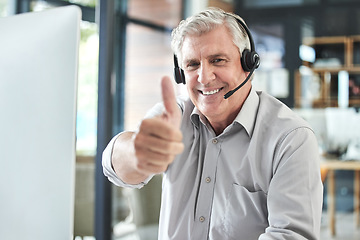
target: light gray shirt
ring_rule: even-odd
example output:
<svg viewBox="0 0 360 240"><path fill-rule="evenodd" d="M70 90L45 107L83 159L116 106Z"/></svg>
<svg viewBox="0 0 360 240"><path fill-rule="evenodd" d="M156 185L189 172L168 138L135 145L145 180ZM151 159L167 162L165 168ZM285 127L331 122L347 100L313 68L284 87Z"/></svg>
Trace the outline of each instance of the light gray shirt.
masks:
<svg viewBox="0 0 360 240"><path fill-rule="evenodd" d="M274 239L319 239L323 191L320 175L318 146L315 135L306 122L279 101L265 93L257 92L252 89L240 112L232 124L227 127L221 135L216 135L206 119L189 100L179 102L183 115L181 127L185 149L168 168L163 177L162 201L159 228L159 239L165 240L170 239L188 240L215 239L267 240ZM111 166L111 153L115 136L103 153L104 174L114 183L119 186L140 188L150 180L138 185L129 185L118 179ZM148 116L153 116L162 112L162 107L154 107Z"/></svg>

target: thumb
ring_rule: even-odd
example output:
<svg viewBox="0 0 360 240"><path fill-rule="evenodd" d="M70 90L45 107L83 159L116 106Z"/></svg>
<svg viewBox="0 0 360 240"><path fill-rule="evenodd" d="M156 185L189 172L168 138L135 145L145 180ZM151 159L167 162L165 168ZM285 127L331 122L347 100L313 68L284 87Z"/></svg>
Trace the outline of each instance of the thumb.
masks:
<svg viewBox="0 0 360 240"><path fill-rule="evenodd" d="M180 126L181 117L181 113L178 105L176 101L175 92L170 77L164 76L161 81L162 97L165 109L165 113L163 115L167 121L168 121L178 127Z"/></svg>

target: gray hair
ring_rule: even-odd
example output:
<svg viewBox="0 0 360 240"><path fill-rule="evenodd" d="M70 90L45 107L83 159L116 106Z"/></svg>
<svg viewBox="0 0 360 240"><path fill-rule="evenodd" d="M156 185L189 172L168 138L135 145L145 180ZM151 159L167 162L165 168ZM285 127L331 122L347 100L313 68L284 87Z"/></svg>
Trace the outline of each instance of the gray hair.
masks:
<svg viewBox="0 0 360 240"><path fill-rule="evenodd" d="M229 13L217 8L210 8L186 19L181 21L177 27L172 31L171 38L171 47L174 53L179 60L179 64L181 65L182 59L181 52L184 40L186 36L199 36L203 34L207 33L221 26L225 25L229 31L232 36L234 44L238 47L240 56L244 49L250 49L250 43L247 37L246 30L236 21L242 21L245 23L242 18L235 14Z"/></svg>

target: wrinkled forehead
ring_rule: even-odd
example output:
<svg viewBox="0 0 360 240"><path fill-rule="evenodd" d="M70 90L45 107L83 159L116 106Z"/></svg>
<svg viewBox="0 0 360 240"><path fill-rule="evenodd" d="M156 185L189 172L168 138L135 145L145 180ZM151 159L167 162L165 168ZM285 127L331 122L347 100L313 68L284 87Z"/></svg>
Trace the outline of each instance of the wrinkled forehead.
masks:
<svg viewBox="0 0 360 240"><path fill-rule="evenodd" d="M182 62L185 53L189 54L189 49L193 49L195 51L202 47L206 46L206 45L210 46L209 42L217 44L211 44L211 48L215 51L220 51L220 49L224 47L225 42L228 42L225 44L229 44L233 45L232 41L233 37L231 33L227 27L223 25L217 25L212 28L204 29L204 31L200 31L188 32L184 34L182 39L181 44L178 49L177 56L180 62Z"/></svg>

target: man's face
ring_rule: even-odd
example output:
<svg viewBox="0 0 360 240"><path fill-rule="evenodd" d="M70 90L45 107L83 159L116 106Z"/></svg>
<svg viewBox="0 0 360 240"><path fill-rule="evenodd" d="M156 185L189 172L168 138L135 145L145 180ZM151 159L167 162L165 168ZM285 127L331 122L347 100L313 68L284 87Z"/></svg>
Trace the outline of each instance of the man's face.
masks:
<svg viewBox="0 0 360 240"><path fill-rule="evenodd" d="M187 88L190 98L199 111L207 117L211 124L227 121L233 121L241 107L243 102L246 98L251 86L250 80L247 84L227 99L224 99L224 95L229 91L237 87L246 77L248 73L243 71L241 66L239 50L233 42L230 34L225 26L221 26L208 33L198 36L187 36L184 41L182 49L182 65L185 75Z"/></svg>

